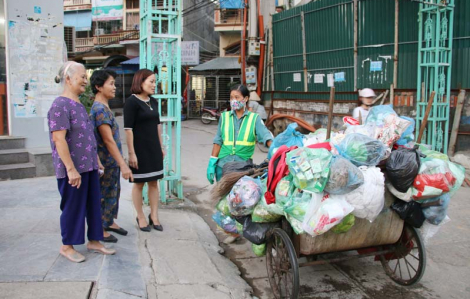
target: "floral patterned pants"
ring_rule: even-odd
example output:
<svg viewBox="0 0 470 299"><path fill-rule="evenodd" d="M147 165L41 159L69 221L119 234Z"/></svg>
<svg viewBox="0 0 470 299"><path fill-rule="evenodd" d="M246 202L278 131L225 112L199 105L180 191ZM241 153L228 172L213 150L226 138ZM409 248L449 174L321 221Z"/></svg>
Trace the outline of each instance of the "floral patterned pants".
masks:
<svg viewBox="0 0 470 299"><path fill-rule="evenodd" d="M101 196L101 212L103 224L105 228L110 226L114 223L114 219L117 219L118 210L120 193L120 168L116 167L114 168L105 168L104 175L100 178Z"/></svg>

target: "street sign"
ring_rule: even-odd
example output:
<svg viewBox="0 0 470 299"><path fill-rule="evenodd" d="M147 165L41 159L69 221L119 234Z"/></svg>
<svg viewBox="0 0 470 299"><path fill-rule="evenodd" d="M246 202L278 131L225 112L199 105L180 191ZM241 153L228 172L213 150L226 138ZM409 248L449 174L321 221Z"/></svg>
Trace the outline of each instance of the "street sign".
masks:
<svg viewBox="0 0 470 299"><path fill-rule="evenodd" d="M181 44L181 65L188 65L190 66L199 65L199 41L182 41ZM157 54L163 50L163 43L155 43L156 50ZM173 52L172 55L176 55ZM174 52L174 47L173 50Z"/></svg>
<svg viewBox="0 0 470 299"><path fill-rule="evenodd" d="M181 64L184 65L199 65L199 41L183 41L182 44L181 49Z"/></svg>

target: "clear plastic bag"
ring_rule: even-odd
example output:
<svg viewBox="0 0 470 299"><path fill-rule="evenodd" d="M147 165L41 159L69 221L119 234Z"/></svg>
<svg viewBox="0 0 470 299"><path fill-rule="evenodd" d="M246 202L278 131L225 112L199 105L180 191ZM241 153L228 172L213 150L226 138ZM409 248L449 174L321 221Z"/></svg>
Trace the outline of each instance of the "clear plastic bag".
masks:
<svg viewBox="0 0 470 299"><path fill-rule="evenodd" d="M453 175L456 179L456 181L454 185L451 189L449 193L451 197L455 194L462 185L464 180L465 180L465 169L462 165L452 162L448 162L449 168Z"/></svg>
<svg viewBox="0 0 470 299"><path fill-rule="evenodd" d="M300 148L290 152L286 156L286 163L288 164L290 173L293 175L295 187L311 192L322 192L328 180L330 169L331 154L328 150L321 148L314 149L306 148Z"/></svg>
<svg viewBox="0 0 470 299"><path fill-rule="evenodd" d="M220 200L216 206L216 209L226 216L231 216L228 204L227 198L225 196L224 198Z"/></svg>
<svg viewBox="0 0 470 299"><path fill-rule="evenodd" d="M293 195L289 202L284 206L284 213L289 215L299 221L303 221L308 207L312 198L313 195L310 193L300 191L302 190L297 189L296 190Z"/></svg>
<svg viewBox="0 0 470 299"><path fill-rule="evenodd" d="M286 214L286 219L290 224L293 230L297 235L305 233L302 227L302 222L296 219L288 214Z"/></svg>
<svg viewBox="0 0 470 299"><path fill-rule="evenodd" d="M304 147L315 144L322 143L326 141L327 131L326 129L322 128L318 129L313 133L310 133L304 137L303 144Z"/></svg>
<svg viewBox="0 0 470 299"><path fill-rule="evenodd" d="M448 207L450 202L450 194L444 194L439 197L425 200L419 202L424 203L440 201L438 205L428 207L424 207L422 210L427 221L432 224L437 225L438 225L446 218L447 214Z"/></svg>
<svg viewBox="0 0 470 299"><path fill-rule="evenodd" d="M385 199L384 194L385 191L384 176L378 167L361 167L359 168L363 173L365 183L353 191L344 195L342 195L354 208L353 214L358 218L363 218L367 219L371 222L373 222L383 209ZM333 199L337 195L330 195Z"/></svg>
<svg viewBox="0 0 470 299"><path fill-rule="evenodd" d="M276 203L273 203L280 206L282 206L281 207L289 201L295 189L295 185L293 183L293 177L290 173L289 175L285 177L280 180L276 187L275 192Z"/></svg>
<svg viewBox="0 0 470 299"><path fill-rule="evenodd" d="M331 229L334 233L339 234L345 233L347 232L354 226L355 222L355 218L353 214L350 214L345 217L344 217L342 221Z"/></svg>
<svg viewBox="0 0 470 299"><path fill-rule="evenodd" d="M323 196L320 194L315 194L312 199L302 225L304 231L313 236L324 234L330 229L341 222L344 217L351 213L354 209L343 197L337 196L334 198L327 195Z"/></svg>
<svg viewBox="0 0 470 299"><path fill-rule="evenodd" d="M393 109L391 105L378 105L371 108L367 117L365 121L365 124L373 124L379 128L384 126L385 120L389 115L393 115L397 116L397 114Z"/></svg>
<svg viewBox="0 0 470 299"><path fill-rule="evenodd" d="M331 194L345 194L350 192L354 190L364 183L364 178L362 172L354 165L350 162L344 158L340 156L333 156L330 167L330 175L327 183L325 187L324 191Z"/></svg>
<svg viewBox="0 0 470 299"><path fill-rule="evenodd" d="M272 213L272 208L268 210L268 207L273 205L275 206L276 204L267 205L264 196L258 203L254 209L253 213L252 214L252 221L255 222L262 223L271 222L275 222L279 221L282 217L282 210L277 212L281 212L281 214Z"/></svg>
<svg viewBox="0 0 470 299"><path fill-rule="evenodd" d="M274 154L274 150L278 148L283 145L285 145L289 147L294 146L302 147L303 145L303 141L304 135L297 131L296 130L297 126L298 127L297 123L291 123L291 124L287 126L286 130L275 137L271 145L269 150L268 157L269 159Z"/></svg>
<svg viewBox="0 0 470 299"><path fill-rule="evenodd" d="M449 192L456 182L456 180L449 168L448 162L444 160L432 158L421 159L421 166L418 174L413 183L413 199L418 200L436 197Z"/></svg>
<svg viewBox="0 0 470 299"><path fill-rule="evenodd" d="M377 135L376 139L382 142L386 147L390 148L394 145L396 141L398 141L403 133L411 124L411 122L399 117L395 114L388 114L383 120L383 126L379 127L377 131Z"/></svg>
<svg viewBox="0 0 470 299"><path fill-rule="evenodd" d="M403 116L399 117L410 122L410 124L403 133L400 138L396 143L397 144L401 146L404 146L408 144L413 141L415 137L413 131L414 133L415 127L415 120L409 117Z"/></svg>
<svg viewBox="0 0 470 299"><path fill-rule="evenodd" d="M251 215L256 205L259 201L262 195L261 183L259 179L255 179L248 176L244 176L234 185L231 191L227 197L229 208L231 215L239 216Z"/></svg>
<svg viewBox="0 0 470 299"><path fill-rule="evenodd" d="M347 135L355 133L365 135L371 138L375 139L376 135L376 131L377 129L374 123L370 123L372 124L358 125L354 125L348 126L348 127L345 132L346 136Z"/></svg>
<svg viewBox="0 0 470 299"><path fill-rule="evenodd" d="M419 230L420 232L425 245L429 244L430 239L433 238L443 225L447 223L451 220L447 215L442 222L438 225L436 225L432 224L427 221L425 221L421 228Z"/></svg>
<svg viewBox="0 0 470 299"><path fill-rule="evenodd" d="M220 211L215 211L217 212L212 215L212 218L221 229L228 233L238 233L238 228L237 230L236 222L232 217L223 215Z"/></svg>
<svg viewBox="0 0 470 299"><path fill-rule="evenodd" d="M358 166L376 166L382 159L386 153L386 148L383 143L377 140L371 138L365 135L360 134L356 133L351 133L353 134L346 135L339 145L335 145L340 155L347 159L355 165Z"/></svg>

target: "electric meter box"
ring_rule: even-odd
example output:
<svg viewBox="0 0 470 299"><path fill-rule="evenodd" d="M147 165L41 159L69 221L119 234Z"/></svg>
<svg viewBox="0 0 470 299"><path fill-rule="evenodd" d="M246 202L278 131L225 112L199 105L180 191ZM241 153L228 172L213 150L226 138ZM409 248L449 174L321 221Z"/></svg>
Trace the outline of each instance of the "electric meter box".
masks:
<svg viewBox="0 0 470 299"><path fill-rule="evenodd" d="M254 41L249 41L248 51L248 55L255 56L259 56L260 54L260 42Z"/></svg>
<svg viewBox="0 0 470 299"><path fill-rule="evenodd" d="M257 68L254 66L250 66L245 69L246 77L246 83L249 84L256 84L257 82Z"/></svg>

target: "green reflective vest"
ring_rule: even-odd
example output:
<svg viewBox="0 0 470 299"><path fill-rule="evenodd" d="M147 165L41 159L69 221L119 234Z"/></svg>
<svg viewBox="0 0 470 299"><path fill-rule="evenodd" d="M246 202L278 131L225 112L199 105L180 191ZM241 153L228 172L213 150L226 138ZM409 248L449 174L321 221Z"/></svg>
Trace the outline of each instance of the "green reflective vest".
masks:
<svg viewBox="0 0 470 299"><path fill-rule="evenodd" d="M255 151L256 139L255 127L256 125L256 120L258 116L256 113L249 112L244 117L238 133L237 140L234 140L235 131L234 120L235 115L234 115L229 111L221 114L221 132L223 143L219 154L219 158L223 158L230 155L236 155L244 160L251 159Z"/></svg>

